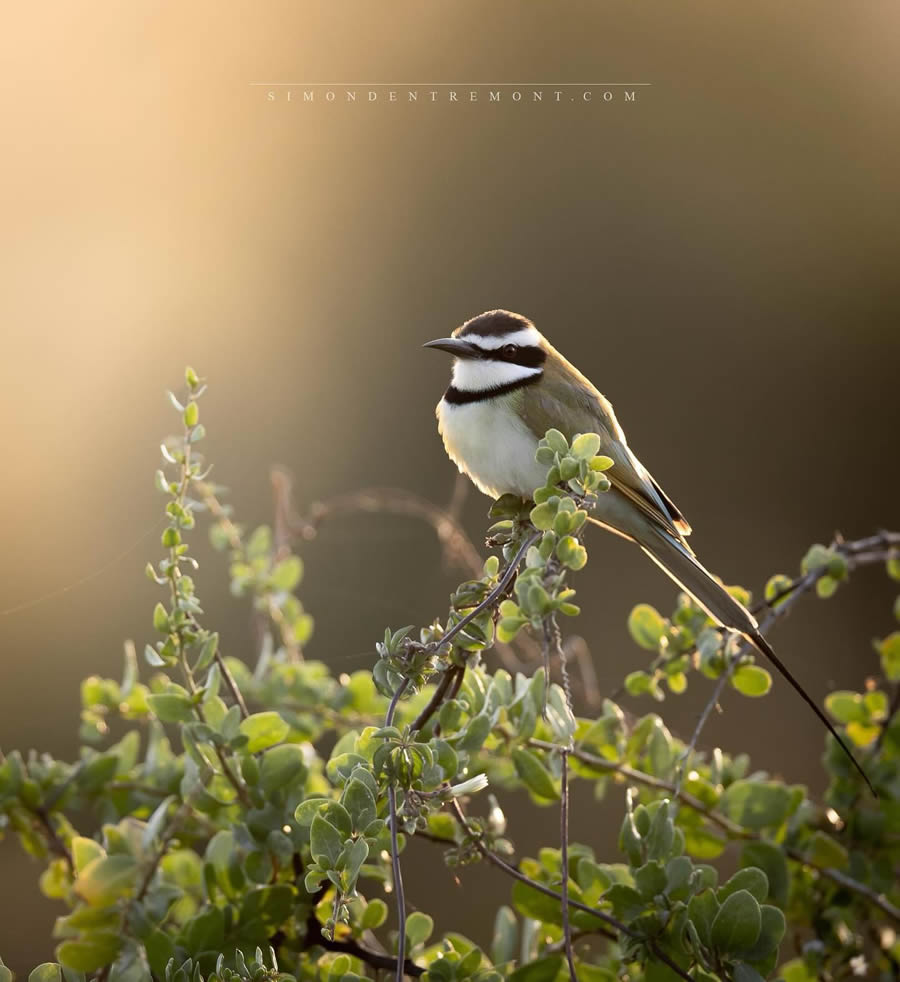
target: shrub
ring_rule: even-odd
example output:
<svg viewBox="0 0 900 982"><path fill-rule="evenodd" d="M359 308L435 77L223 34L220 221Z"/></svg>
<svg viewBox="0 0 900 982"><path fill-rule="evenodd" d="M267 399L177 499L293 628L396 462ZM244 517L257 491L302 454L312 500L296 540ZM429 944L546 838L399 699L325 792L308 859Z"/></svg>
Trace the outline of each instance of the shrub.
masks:
<svg viewBox="0 0 900 982"><path fill-rule="evenodd" d="M197 450L204 435L198 405L206 385L188 368L186 401L171 397L184 423L181 437L165 442L156 482L166 506L161 559L146 569L162 596L151 616L157 640L142 652L151 674L143 680L134 646L127 645L123 680L89 678L82 684L82 752L74 763L13 751L0 758L0 824L46 865L40 888L68 908L54 928L57 961L34 969L32 981L335 980L407 975L437 982L646 979L755 980L776 973L788 982L866 974L892 978L900 961L898 885L900 631L879 640L862 692L833 692L825 702L880 795L873 799L832 736L822 759L830 782L823 801L751 767L749 756L694 751L706 716L727 685L752 698L766 695L772 680L742 639L727 637L683 594L668 618L644 603L634 608L627 626L649 663L624 679L624 690L662 703L698 676L715 682L704 716L687 744L673 736L657 711L630 722L611 696L594 716L574 715L561 622L579 613L569 579L588 562L582 534L591 505L608 487L599 437L548 432L537 453L549 476L529 504L507 495L491 508L490 557L453 593L445 620L387 631L375 646L372 669L337 678L303 654L314 625L296 595L304 567L281 529L247 531L234 521ZM406 913L401 867L405 842L417 834L434 843L435 863L486 863L511 881L510 905L495 911L493 940L486 951L455 932L436 940L428 913ZM269 628L255 666L223 652L218 635L204 621L189 543L199 515L209 520L212 543L227 553L234 596L249 599ZM766 629L806 594L830 597L859 565L886 561L888 575L900 580L899 534L883 533L864 540L812 546L796 577L774 576L756 609ZM569 783L578 780L624 803L618 855L602 856L568 837ZM561 809L560 837L531 857L516 857L496 792L512 789ZM487 667L483 652L515 643L538 649L544 664L530 676ZM415 506L471 564L473 550L449 519ZM733 842L739 849L739 870L723 883L712 863ZM84 834L72 824L73 814L96 816L97 827ZM555 661L561 684L548 682Z"/></svg>

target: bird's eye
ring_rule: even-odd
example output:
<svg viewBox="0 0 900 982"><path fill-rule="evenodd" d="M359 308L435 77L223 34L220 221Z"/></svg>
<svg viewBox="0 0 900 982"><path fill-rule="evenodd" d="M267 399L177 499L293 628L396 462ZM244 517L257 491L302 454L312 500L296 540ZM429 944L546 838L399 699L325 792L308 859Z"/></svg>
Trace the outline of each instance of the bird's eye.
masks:
<svg viewBox="0 0 900 982"><path fill-rule="evenodd" d="M507 344L502 347L502 352L505 358L511 359L515 356L518 350L518 346L514 344Z"/></svg>

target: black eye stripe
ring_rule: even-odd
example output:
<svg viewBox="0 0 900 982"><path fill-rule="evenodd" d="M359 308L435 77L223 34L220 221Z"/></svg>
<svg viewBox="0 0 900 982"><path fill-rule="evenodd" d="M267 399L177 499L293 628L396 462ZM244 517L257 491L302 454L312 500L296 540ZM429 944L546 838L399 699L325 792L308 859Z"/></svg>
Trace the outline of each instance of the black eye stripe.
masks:
<svg viewBox="0 0 900 982"><path fill-rule="evenodd" d="M495 349L480 349L482 359L498 361L506 363L515 364L525 367L539 367L546 361L546 353L541 347L530 345L505 345Z"/></svg>

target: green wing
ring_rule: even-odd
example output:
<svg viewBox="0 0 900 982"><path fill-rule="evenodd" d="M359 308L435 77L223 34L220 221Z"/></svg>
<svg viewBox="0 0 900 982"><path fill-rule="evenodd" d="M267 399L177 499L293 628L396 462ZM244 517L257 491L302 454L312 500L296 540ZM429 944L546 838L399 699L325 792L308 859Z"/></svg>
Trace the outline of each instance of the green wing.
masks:
<svg viewBox="0 0 900 982"><path fill-rule="evenodd" d="M690 533L691 529L681 513L631 451L609 401L578 373L566 372L564 378L551 368L538 385L524 387L520 391L523 417L530 430L540 438L551 428L559 429L570 440L576 433L595 432L602 438L601 452L613 459L614 465L607 473L613 487L628 498L642 511L678 539Z"/></svg>

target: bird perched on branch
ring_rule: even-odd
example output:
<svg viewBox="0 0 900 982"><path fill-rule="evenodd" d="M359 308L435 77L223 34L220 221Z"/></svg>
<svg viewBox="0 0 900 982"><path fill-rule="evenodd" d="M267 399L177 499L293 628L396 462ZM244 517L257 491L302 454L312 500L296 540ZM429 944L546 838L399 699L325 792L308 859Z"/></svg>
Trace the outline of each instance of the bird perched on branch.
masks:
<svg viewBox="0 0 900 982"><path fill-rule="evenodd" d="M867 776L827 717L783 664L761 632L755 619L699 562L685 539L692 531L684 516L630 449L610 402L548 342L528 318L505 310L493 310L468 320L449 337L430 341L425 345L454 355L451 383L436 408L439 428L447 454L481 491L494 498L510 492L527 499L545 482L546 468L534 459L538 443L549 429L557 429L570 440L577 433L597 433L601 438L601 452L615 462L607 474L612 487L599 498L592 521L636 544L720 625L741 635L766 657L812 709L846 753L871 789Z"/></svg>

